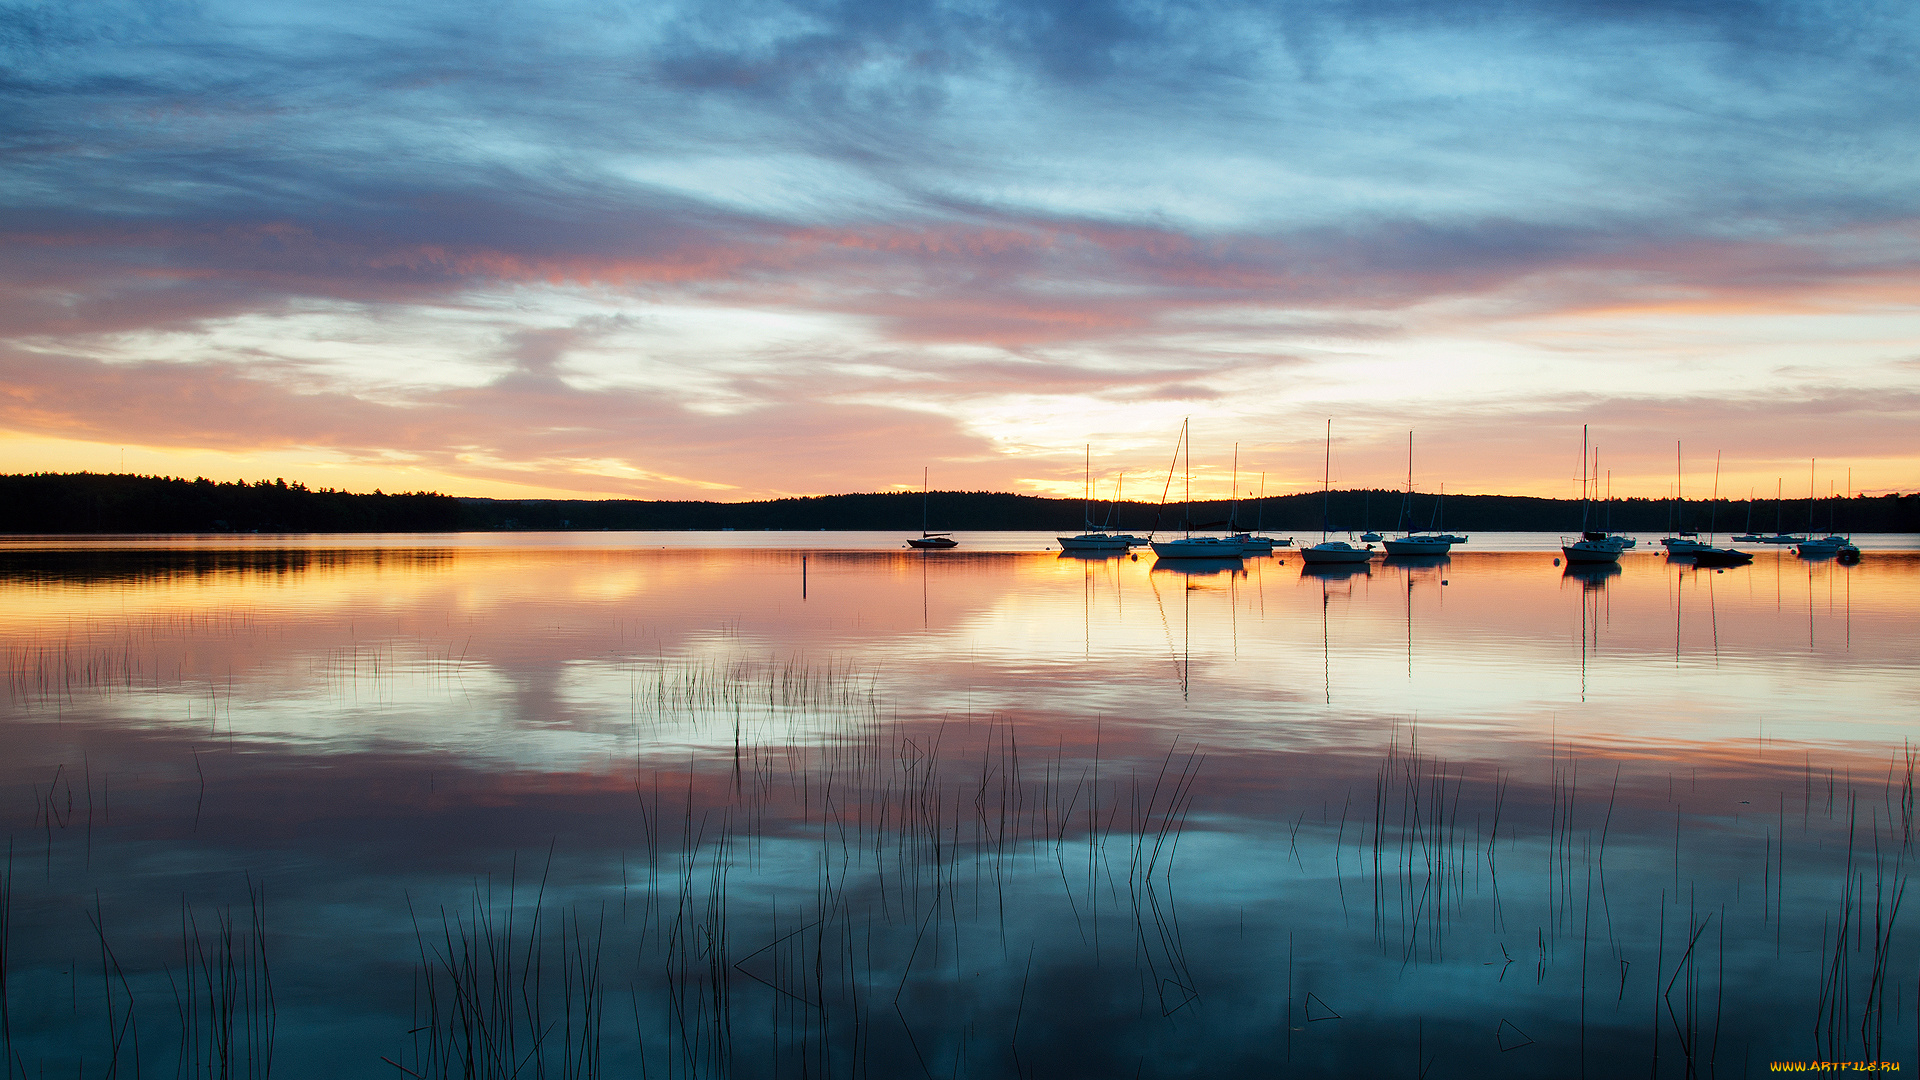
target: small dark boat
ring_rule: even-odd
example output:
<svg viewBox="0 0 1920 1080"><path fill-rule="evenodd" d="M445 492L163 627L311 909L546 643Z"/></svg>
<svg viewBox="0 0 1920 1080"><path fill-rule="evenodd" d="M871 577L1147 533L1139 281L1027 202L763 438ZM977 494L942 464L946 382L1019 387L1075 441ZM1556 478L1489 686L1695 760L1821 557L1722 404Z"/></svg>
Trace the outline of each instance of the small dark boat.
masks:
<svg viewBox="0 0 1920 1080"><path fill-rule="evenodd" d="M958 546L958 542L946 533L934 533L926 531L928 510L928 500L930 493L927 482L929 474L923 468L923 532L921 538L907 538L908 547L916 549L950 549Z"/></svg>
<svg viewBox="0 0 1920 1080"><path fill-rule="evenodd" d="M1693 563L1699 567L1734 567L1748 565L1753 561L1753 556L1748 553L1729 548L1703 547L1690 552Z"/></svg>

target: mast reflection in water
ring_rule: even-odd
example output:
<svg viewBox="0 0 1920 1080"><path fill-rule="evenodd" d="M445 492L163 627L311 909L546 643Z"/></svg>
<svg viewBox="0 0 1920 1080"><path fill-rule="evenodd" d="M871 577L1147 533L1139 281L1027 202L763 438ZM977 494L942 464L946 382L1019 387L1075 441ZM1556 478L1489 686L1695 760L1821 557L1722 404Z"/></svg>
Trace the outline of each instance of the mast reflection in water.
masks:
<svg viewBox="0 0 1920 1080"><path fill-rule="evenodd" d="M1026 1075L1683 1075L1764 1071L1769 1060L1917 1060L1920 940L1900 901L1912 865L1920 556L1880 551L1853 567L1774 553L1720 575L1632 553L1602 574L1553 568L1550 552L1471 553L1333 578L1260 557L1210 575L1156 572L1148 561L987 552L930 560L908 552L596 547L521 537L519 547L278 545L0 552L10 850L3 905L7 1056L34 1076L207 1069L274 1075Z"/></svg>

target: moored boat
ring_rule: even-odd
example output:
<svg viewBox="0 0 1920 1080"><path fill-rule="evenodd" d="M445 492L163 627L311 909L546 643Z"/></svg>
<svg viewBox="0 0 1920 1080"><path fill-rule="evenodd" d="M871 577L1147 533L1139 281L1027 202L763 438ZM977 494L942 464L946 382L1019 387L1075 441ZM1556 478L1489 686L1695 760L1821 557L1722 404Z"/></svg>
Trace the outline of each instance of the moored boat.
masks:
<svg viewBox="0 0 1920 1080"><path fill-rule="evenodd" d="M1149 543L1156 556L1163 559L1237 559L1243 551L1241 544L1232 538L1220 537L1193 536L1189 531L1179 539L1154 540ZM1186 475L1187 489L1183 498L1183 520L1189 527L1192 513L1190 484L1191 478L1189 429L1187 421L1183 421L1180 442L1176 445L1175 463L1179 462L1183 445L1188 456ZM1173 468L1170 463L1169 486Z"/></svg>
<svg viewBox="0 0 1920 1080"><path fill-rule="evenodd" d="M1753 555L1731 548L1709 547L1692 552L1692 560L1697 567L1730 567L1747 565L1753 561Z"/></svg>
<svg viewBox="0 0 1920 1080"><path fill-rule="evenodd" d="M1371 544L1364 548L1356 547L1344 541L1332 541L1327 539L1327 521L1330 510L1330 477L1331 421L1327 423L1326 453L1323 466L1323 538L1321 543L1312 546L1299 549L1299 554L1307 565L1353 565L1369 563L1373 555Z"/></svg>
<svg viewBox="0 0 1920 1080"><path fill-rule="evenodd" d="M1200 558L1211 559L1236 558L1242 555L1244 550L1241 544L1229 538L1211 537L1184 537L1165 541L1154 541L1150 545L1156 556L1163 558Z"/></svg>
<svg viewBox="0 0 1920 1080"><path fill-rule="evenodd" d="M1623 550L1609 541L1605 532L1587 531L1577 540L1563 538L1562 545L1563 554L1569 564L1617 563Z"/></svg>
<svg viewBox="0 0 1920 1080"><path fill-rule="evenodd" d="M1413 556L1428 556L1448 554L1453 541L1432 531L1438 520L1440 500L1436 500L1433 519L1427 532L1417 534L1408 530L1407 525L1414 490L1413 475L1413 432L1409 430L1407 479L1397 526L1402 533L1400 537L1382 540L1388 555ZM1361 539L1382 539L1375 534Z"/></svg>
<svg viewBox="0 0 1920 1080"><path fill-rule="evenodd" d="M959 543L948 533L934 533L927 531L928 519L928 503L930 491L928 484L929 472L923 468L923 531L920 538L907 538L907 544L909 548L925 550L939 550L957 547Z"/></svg>
<svg viewBox="0 0 1920 1080"><path fill-rule="evenodd" d="M1590 512L1592 478L1589 474L1587 427L1583 425L1582 471L1582 531L1578 539L1562 538L1563 555L1569 564L1618 563L1622 550L1604 530L1593 530L1586 527Z"/></svg>

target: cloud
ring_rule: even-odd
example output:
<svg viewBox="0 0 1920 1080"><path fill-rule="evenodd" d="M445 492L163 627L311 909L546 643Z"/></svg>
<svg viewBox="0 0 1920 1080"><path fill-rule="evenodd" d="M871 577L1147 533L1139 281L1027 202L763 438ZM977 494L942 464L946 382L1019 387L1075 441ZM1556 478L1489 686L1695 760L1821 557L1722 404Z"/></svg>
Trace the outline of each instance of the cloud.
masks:
<svg viewBox="0 0 1920 1080"><path fill-rule="evenodd" d="M458 476L540 484L559 490L712 496L717 490L759 495L872 489L930 459L954 461L949 483L1000 477L963 463L993 457L986 441L961 432L950 419L916 410L801 400L764 402L729 416L697 412L676 401L673 386L591 391L574 389L554 374L564 335L514 342L520 364L485 386L426 392L401 403L379 402L355 394L295 389L274 372L234 363L118 363L12 352L0 357L0 425L11 430L152 446L230 450L304 447L334 451L356 461L400 460Z"/></svg>
<svg viewBox="0 0 1920 1080"><path fill-rule="evenodd" d="M1735 319L1801 316L1849 359L1771 359L1756 392L1792 396L1811 382L1789 368L1857 364L1872 334L1899 340L1920 289L1920 182L1907 164L1920 122L1911 108L1920 19L1908 5L1734 4L1424 5L1378 0L1277 8L1256 4L775 2L724 9L672 2L621 8L513 0L479 15L456 3L250 10L131 3L1 9L0 331L19 430L242 447L283 438L361 455L430 455L558 476L657 453L658 475L747 487L760 483L753 453L728 456L715 439L766 447L775 422L887 470L836 437L889 439L895 422L928 424L945 452L968 462L1032 445L1163 426L1175 405L1264 417L1372 392L1474 418L1542 387L1604 392L1585 356L1639 373L1673 372L1675 325L1700 336ZM440 349L442 371L411 383L322 369L269 337L323 308L371 366L399 370L444 318L484 324L494 345ZM1486 365L1443 388L1405 378L1417 359L1468 352L1505 355L1496 386ZM1835 392L1867 392L1901 368L1827 378ZM302 402L341 418L338 431L305 416L269 424ZM1704 391L1676 375L1660 391L1691 403ZM123 400L135 384L174 415ZM680 312L671 335L648 327L662 311ZM1021 425L1056 433L1008 442Z"/></svg>

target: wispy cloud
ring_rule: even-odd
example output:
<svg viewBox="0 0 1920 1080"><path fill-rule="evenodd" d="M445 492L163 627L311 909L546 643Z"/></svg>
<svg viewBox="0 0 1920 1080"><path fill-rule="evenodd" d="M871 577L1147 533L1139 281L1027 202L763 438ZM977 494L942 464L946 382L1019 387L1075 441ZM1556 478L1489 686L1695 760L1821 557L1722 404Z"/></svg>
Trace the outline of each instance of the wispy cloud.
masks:
<svg viewBox="0 0 1920 1080"><path fill-rule="evenodd" d="M883 487L905 457L951 459L956 477L983 487L1070 469L1064 449L1094 439L1129 454L1192 409L1228 438L1279 448L1337 409L1362 439L1415 419L1487 445L1549 438L1572 403L1653 440L1656 428L1745 425L1911 470L1896 428L1917 422L1910 350L1920 289L1920 180L1910 167L1920 16L1901 4L1420 5L1374 0L1322 5L755 3L743 8L666 3L613 10L570 3L292 7L128 3L0 9L0 206L0 425L51 436L179 449L301 447L368 460L425 460L479 485L506 473L560 489L761 493ZM1563 472L1490 450L1460 464L1483 485L1550 485ZM1837 413L1799 410L1807 401L1861 402Z"/></svg>

